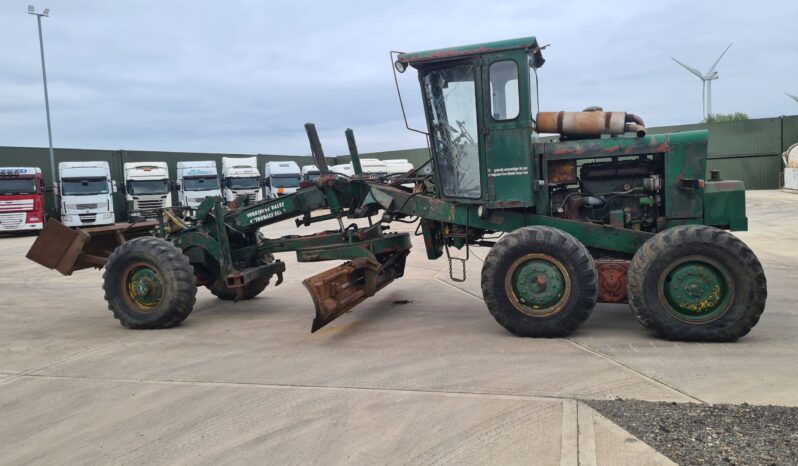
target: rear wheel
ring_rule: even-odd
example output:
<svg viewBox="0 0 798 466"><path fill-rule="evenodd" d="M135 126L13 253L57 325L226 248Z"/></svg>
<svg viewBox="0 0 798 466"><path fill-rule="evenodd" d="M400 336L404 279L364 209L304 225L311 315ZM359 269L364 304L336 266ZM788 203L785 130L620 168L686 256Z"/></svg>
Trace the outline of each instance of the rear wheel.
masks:
<svg viewBox="0 0 798 466"><path fill-rule="evenodd" d="M153 237L140 237L127 241L116 249L105 266L103 287L108 307L123 326L133 329L155 329L172 327L183 321L192 312L196 294L196 281L193 268L181 250L168 241Z"/></svg>
<svg viewBox="0 0 798 466"><path fill-rule="evenodd" d="M749 333L763 312L767 295L766 280L761 264L748 246L728 232L710 226L680 226L665 231L648 240L634 256L628 274L628 290L629 302L635 315L644 326L657 335L665 339L692 341L733 341Z"/></svg>
<svg viewBox="0 0 798 466"><path fill-rule="evenodd" d="M213 295L223 300L235 300L237 292L235 288L228 287L223 278L218 278L209 285L207 287ZM241 299L244 300L252 299L263 291L267 286L269 282L269 278L261 278L252 281L245 286L243 292Z"/></svg>
<svg viewBox="0 0 798 466"><path fill-rule="evenodd" d="M482 273L482 290L488 309L500 325L515 335L527 337L563 337L575 331L590 315L597 299L597 273L592 257L585 247L571 235L555 228L534 226L523 228L508 234L491 249L484 263Z"/></svg>
<svg viewBox="0 0 798 466"><path fill-rule="evenodd" d="M236 289L228 287L224 278L217 278L206 286L211 293L218 298L224 300L235 300L237 295ZM246 300L251 299L263 292L270 282L270 277L264 277L252 281L245 286L240 300ZM258 263L265 264L269 264L275 261L273 254L269 253L265 253L257 259ZM264 235L259 231L255 233L257 242L259 244L265 241Z"/></svg>

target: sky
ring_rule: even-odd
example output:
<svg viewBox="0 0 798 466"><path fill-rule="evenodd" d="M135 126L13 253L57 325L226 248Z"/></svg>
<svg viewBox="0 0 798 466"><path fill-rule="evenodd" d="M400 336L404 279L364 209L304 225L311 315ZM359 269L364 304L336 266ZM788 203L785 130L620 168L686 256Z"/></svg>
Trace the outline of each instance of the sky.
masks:
<svg viewBox="0 0 798 466"><path fill-rule="evenodd" d="M713 83L713 112L718 113L746 112L751 118L798 114L798 104L783 93L798 94L798 4L795 0L758 2L724 1L595 2L587 1L346 1L122 1L50 0L35 4L38 11L50 7L50 16L42 20L55 147L308 155L309 151L303 123L315 122L327 155L347 153L344 129L353 128L361 153L424 147L424 137L406 130L397 98L388 51L397 50L408 52L535 35L541 44L551 44L543 53L547 61L539 73L541 111L577 111L592 105L641 115L649 127L701 121L701 81L672 61L671 56L705 72L729 43L735 42L716 69L721 78ZM26 13L29 1L1 0L0 5L0 146L47 146L47 136L36 18ZM416 73L412 69L398 77L411 126L425 128Z"/></svg>

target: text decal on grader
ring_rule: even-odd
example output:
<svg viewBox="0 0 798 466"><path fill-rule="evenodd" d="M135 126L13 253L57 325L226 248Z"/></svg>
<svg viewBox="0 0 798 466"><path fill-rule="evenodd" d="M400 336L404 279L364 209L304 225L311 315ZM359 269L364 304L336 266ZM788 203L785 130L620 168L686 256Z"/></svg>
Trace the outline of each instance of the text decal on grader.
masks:
<svg viewBox="0 0 798 466"><path fill-rule="evenodd" d="M751 249L727 231L747 228L743 183L721 179L718 173L706 180L707 131L647 136L642 118L625 112L606 112L596 106L581 112L537 112L537 71L543 64L542 49L534 37L411 53L396 53L395 71L416 68L423 98L431 161L400 176L364 177L352 131L346 131L355 174L351 177L330 172L314 124L305 125L320 176L296 192L276 199L228 208L220 198L208 198L193 212L163 209L159 222L72 230L51 219L27 255L30 259L65 274L87 267L105 268L103 286L110 309L125 327L140 329L176 326L191 313L198 284L222 299L247 300L263 291L275 275L279 286L285 267L272 253L294 251L299 261L347 261L304 281L317 309L312 331L319 329L402 276L411 244L408 233L386 233L390 221L418 222L429 260L446 255L452 272L453 249L467 250L474 245L491 247L483 265L482 288L487 308L502 327L519 336L550 337L569 335L589 317L597 301L628 302L641 324L662 338L727 342L748 334L763 312L767 291L763 269ZM263 234L272 223L294 218L298 227L336 218L341 228L313 235L273 238ZM369 227L344 226L343 218L370 218ZM538 133L560 134L557 141L538 139Z"/></svg>

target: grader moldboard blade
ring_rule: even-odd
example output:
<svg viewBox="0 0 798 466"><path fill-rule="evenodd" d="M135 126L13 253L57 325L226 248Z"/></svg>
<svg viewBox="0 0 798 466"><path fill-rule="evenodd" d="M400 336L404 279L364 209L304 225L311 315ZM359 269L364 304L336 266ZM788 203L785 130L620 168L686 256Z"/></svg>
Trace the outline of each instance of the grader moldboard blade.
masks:
<svg viewBox="0 0 798 466"><path fill-rule="evenodd" d="M66 226L54 219L49 219L26 255L27 258L48 268L56 270L64 275L71 275L74 271L93 267L102 269L115 248L133 237L148 235L158 223L153 221L143 222L132 224L125 223L81 229L73 229Z"/></svg>
<svg viewBox="0 0 798 466"><path fill-rule="evenodd" d="M304 280L303 284L309 292L314 302L316 313L312 326L311 332L315 332L342 315L367 298L372 296L395 279L401 277L404 271L404 263L409 250L404 250L397 253L381 264L374 259L363 257L357 258Z"/></svg>

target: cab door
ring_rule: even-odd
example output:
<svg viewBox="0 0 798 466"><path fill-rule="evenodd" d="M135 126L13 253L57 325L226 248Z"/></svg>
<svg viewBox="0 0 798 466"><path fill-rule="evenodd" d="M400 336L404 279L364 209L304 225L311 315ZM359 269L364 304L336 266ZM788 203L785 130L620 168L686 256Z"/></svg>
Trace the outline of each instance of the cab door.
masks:
<svg viewBox="0 0 798 466"><path fill-rule="evenodd" d="M508 52L483 57L482 69L483 96L482 100L483 118L482 139L484 143L485 162L487 178L487 195L488 207L521 207L533 205L532 175L533 171L531 131L529 73L525 54L516 52Z"/></svg>

